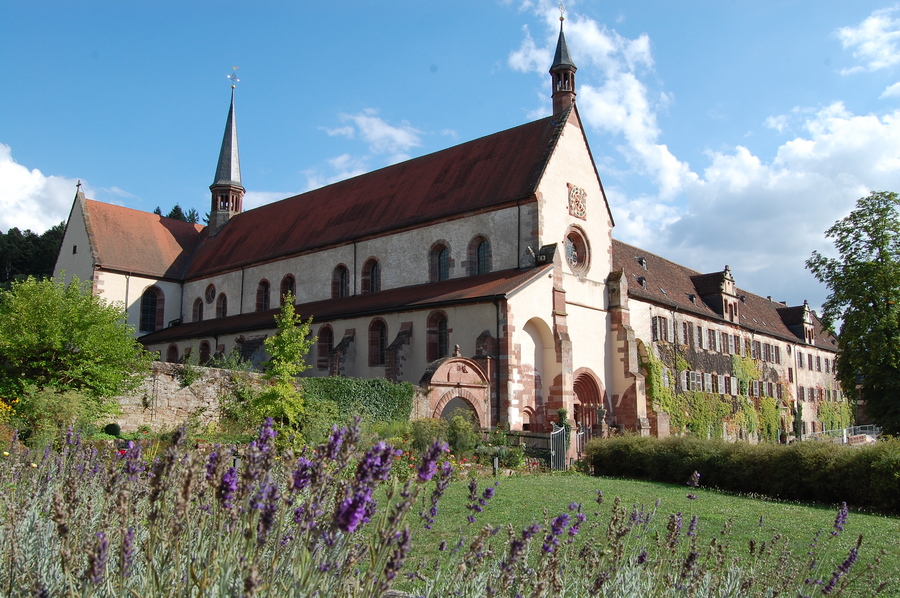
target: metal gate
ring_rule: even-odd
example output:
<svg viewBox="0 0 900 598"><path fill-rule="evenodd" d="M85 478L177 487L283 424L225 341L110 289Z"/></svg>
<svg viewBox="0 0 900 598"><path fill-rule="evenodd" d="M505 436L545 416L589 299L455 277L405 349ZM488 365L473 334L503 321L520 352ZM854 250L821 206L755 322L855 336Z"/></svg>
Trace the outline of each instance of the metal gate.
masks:
<svg viewBox="0 0 900 598"><path fill-rule="evenodd" d="M550 437L551 465L551 469L555 471L565 471L567 468L567 458L566 460L567 447L566 428L560 426L555 422L551 422L553 427Z"/></svg>

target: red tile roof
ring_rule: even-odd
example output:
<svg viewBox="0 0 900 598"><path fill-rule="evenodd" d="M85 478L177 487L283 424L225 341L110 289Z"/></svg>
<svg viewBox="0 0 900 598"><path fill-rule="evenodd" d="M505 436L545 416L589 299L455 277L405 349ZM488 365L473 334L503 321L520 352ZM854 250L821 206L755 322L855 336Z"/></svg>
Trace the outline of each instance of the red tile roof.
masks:
<svg viewBox="0 0 900 598"><path fill-rule="evenodd" d="M84 200L85 219L88 233L98 267L160 278L177 279L181 278L201 236L202 226L184 222L141 211L90 200Z"/></svg>
<svg viewBox="0 0 900 598"><path fill-rule="evenodd" d="M189 268L186 278L193 279L251 264L262 262L460 215L497 208L520 201L532 201L536 187L566 119L549 117L434 153L384 168L236 215L214 236L203 242Z"/></svg>
<svg viewBox="0 0 900 598"><path fill-rule="evenodd" d="M495 272L479 276L456 278L445 281L392 289L368 294L363 294L337 299L331 299L296 305L296 312L305 319L311 316L315 322L320 322L387 313L436 308L441 306L480 303L506 298L516 291L544 274L553 265L547 265L525 270L513 269ZM184 339L271 329L275 327L274 316L280 309L273 309L263 312L254 312L174 326L139 338L146 345L175 341Z"/></svg>
<svg viewBox="0 0 900 598"><path fill-rule="evenodd" d="M709 293L722 279L722 273L703 274L617 240L613 240L613 271L623 270L627 278L628 296L675 308L682 313L689 313L725 323L725 319L701 300L701 294ZM736 287L735 294L743 299L740 306L741 326L747 329L792 341L803 340L802 333L799 337L787 327L795 323L797 308L789 308L782 303L756 295ZM834 337L822 327L821 322L814 316L817 347L836 352L837 346ZM646 269L638 260L643 259Z"/></svg>

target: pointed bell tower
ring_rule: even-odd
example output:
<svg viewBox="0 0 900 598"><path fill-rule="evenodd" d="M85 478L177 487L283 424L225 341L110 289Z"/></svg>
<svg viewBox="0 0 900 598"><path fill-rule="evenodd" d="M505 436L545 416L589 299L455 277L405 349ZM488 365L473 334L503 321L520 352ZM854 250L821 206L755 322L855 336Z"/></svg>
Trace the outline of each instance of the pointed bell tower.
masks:
<svg viewBox="0 0 900 598"><path fill-rule="evenodd" d="M237 131L234 110L234 96L235 84L238 80L234 71L231 76L232 82L232 88L231 101L224 134L218 159L214 182L210 187L211 195L211 205L209 221L210 233L214 234L227 223L230 218L242 211L242 199L246 191L241 182L241 178Z"/></svg>
<svg viewBox="0 0 900 598"><path fill-rule="evenodd" d="M560 31L556 50L553 62L549 71L552 81L552 94L553 114L556 115L571 107L575 102L575 73L577 69L570 57L563 30L564 14L564 8L560 4Z"/></svg>

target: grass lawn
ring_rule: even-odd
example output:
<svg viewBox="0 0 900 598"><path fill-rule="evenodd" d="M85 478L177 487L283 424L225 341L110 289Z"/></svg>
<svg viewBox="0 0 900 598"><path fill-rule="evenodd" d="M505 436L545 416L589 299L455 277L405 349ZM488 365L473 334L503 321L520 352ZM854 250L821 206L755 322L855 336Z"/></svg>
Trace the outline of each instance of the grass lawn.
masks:
<svg viewBox="0 0 900 598"><path fill-rule="evenodd" d="M818 505L781 502L718 492L701 487L695 490L696 500L687 499L689 488L685 486L570 474L550 474L502 478L496 492L474 524L467 523L467 490L465 482L453 482L442 500L433 530L423 530L421 520L410 518L413 535L413 553L408 563L413 568L423 559L437 555L440 541L455 547L461 534L470 538L485 524L502 527L511 523L517 532L530 523L542 521L545 508L551 517L567 511L571 502L582 503L591 523L595 518L597 490L603 490L604 504L599 508L603 524L594 534L604 535L614 497L618 496L629 511L635 505L652 510L657 500L661 500L653 528L663 532L670 513L683 513L685 529L692 515L699 516L698 532L703 545L720 532L728 520L732 520L731 545L745 548L752 538L760 542L771 539L776 532L788 538L792 552L800 560L806 559L806 550L817 530L832 531L838 505ZM881 566L882 578L900 574L900 517L851 511L839 543L842 552L829 560L839 564L860 533L864 537L856 572L869 564L881 549L887 550ZM493 483L493 478L479 479L479 490ZM501 532L495 539L505 541L505 533ZM897 596L900 588L893 586Z"/></svg>

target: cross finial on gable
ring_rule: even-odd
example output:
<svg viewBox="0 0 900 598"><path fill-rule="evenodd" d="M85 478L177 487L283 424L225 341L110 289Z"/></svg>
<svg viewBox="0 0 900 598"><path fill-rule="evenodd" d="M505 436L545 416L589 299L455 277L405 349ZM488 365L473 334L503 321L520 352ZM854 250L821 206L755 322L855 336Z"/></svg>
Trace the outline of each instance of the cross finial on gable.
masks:
<svg viewBox="0 0 900 598"><path fill-rule="evenodd" d="M560 15L559 19L561 20L559 21L564 21L565 17L565 8L563 3L561 2L559 5Z"/></svg>

